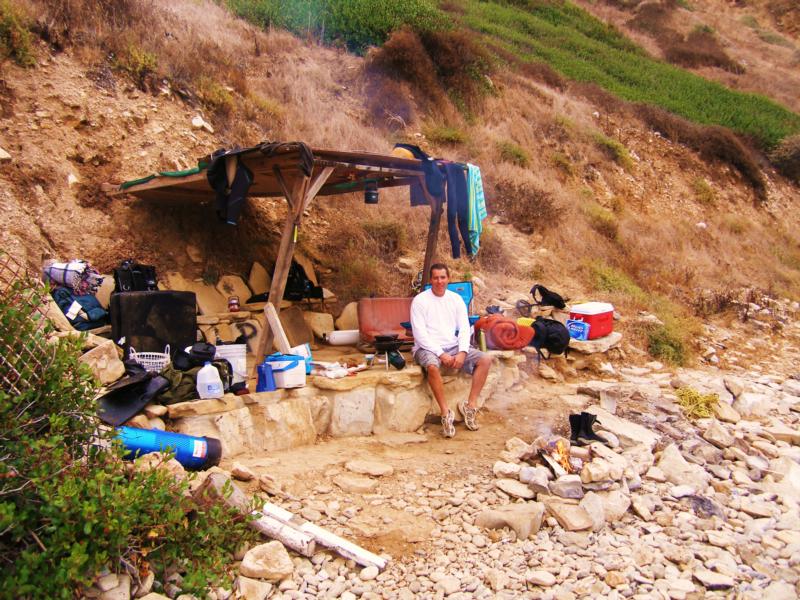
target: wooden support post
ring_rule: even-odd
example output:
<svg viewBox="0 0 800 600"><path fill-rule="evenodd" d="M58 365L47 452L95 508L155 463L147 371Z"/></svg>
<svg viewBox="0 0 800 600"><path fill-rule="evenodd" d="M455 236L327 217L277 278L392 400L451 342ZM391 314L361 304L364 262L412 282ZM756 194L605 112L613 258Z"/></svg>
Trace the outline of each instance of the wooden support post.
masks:
<svg viewBox="0 0 800 600"><path fill-rule="evenodd" d="M276 311L280 312L280 303L283 297L290 267L299 226L302 220L304 210L308 208L316 195L331 175L334 169L326 166L311 182L311 178L303 176L295 180L292 191L288 192L288 187L284 182L280 171L276 171L276 175L282 188L287 195L288 208L286 221L283 229L269 293L269 299ZM261 363L267 353L272 348L273 337L272 329L265 327L262 331L257 348L257 364Z"/></svg>
<svg viewBox="0 0 800 600"><path fill-rule="evenodd" d="M440 222L443 209L443 204L441 200L430 195L425 185L424 178L420 177L422 189L431 207L431 217L430 221L423 268L422 286L429 284L430 275L429 271L436 251Z"/></svg>

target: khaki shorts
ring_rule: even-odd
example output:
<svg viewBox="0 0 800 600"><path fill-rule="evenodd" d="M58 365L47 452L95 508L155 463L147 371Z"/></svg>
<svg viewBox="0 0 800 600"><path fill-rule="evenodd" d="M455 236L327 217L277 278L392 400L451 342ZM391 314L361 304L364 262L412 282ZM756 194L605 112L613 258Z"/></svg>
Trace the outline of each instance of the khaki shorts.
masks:
<svg viewBox="0 0 800 600"><path fill-rule="evenodd" d="M415 362L425 369L430 366L441 367L441 362L438 356L430 351L420 348L414 354ZM470 347L464 362L460 370L468 374L472 374L478 362L484 355L484 353L474 348ZM458 346L443 349L445 353L454 356L458 353Z"/></svg>

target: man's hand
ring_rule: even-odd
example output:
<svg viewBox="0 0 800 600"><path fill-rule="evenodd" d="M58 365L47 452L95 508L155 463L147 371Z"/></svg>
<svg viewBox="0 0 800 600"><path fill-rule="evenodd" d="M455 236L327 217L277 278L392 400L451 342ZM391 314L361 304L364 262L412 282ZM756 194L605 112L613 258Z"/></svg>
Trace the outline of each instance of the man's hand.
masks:
<svg viewBox="0 0 800 600"><path fill-rule="evenodd" d="M439 357L440 362L443 367L453 368L455 363L456 357L450 355L445 352L441 355Z"/></svg>
<svg viewBox="0 0 800 600"><path fill-rule="evenodd" d="M457 354L454 358L452 367L455 369L461 369L466 359L467 353L462 351Z"/></svg>

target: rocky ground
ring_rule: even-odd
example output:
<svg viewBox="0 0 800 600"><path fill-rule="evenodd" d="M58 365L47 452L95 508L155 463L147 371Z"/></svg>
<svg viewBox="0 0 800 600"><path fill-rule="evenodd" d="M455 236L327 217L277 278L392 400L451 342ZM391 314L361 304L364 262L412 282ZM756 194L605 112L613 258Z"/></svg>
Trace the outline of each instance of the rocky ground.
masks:
<svg viewBox="0 0 800 600"><path fill-rule="evenodd" d="M745 353L747 342L735 343L740 365L724 371L712 366L671 371L654 362L642 367L618 367L601 381L550 384L533 374L518 391L489 401L479 433L460 429L453 440L442 439L437 424L430 423L417 433L338 439L223 466L250 492L260 490L265 499L390 559L386 569L364 568L329 551L319 551L309 559L287 552L277 541L243 552L234 567L240 573L233 590L216 589L208 597L225 598L557 598L797 598L800 575L800 385L796 370L800 324L787 324L781 336L766 339L758 357ZM569 432L566 415L584 409L597 414L607 443L572 450L574 473L558 477L538 459L538 447ZM689 420L681 409L676 391L689 388L720 397L711 417ZM165 584L156 581L152 589L174 598L181 594L178 574ZM709 328L709 345L721 337L733 341L728 329ZM143 596L151 586L133 586L134 595Z"/></svg>

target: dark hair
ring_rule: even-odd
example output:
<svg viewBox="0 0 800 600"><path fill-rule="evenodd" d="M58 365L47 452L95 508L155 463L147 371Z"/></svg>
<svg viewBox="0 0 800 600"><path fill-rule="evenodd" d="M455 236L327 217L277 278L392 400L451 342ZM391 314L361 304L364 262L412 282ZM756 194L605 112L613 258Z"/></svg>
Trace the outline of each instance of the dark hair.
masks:
<svg viewBox="0 0 800 600"><path fill-rule="evenodd" d="M449 270L448 268L445 264L441 263L436 263L431 265L429 272L429 276L432 278L434 269L435 270L445 270L446 273L449 279L450 276Z"/></svg>

